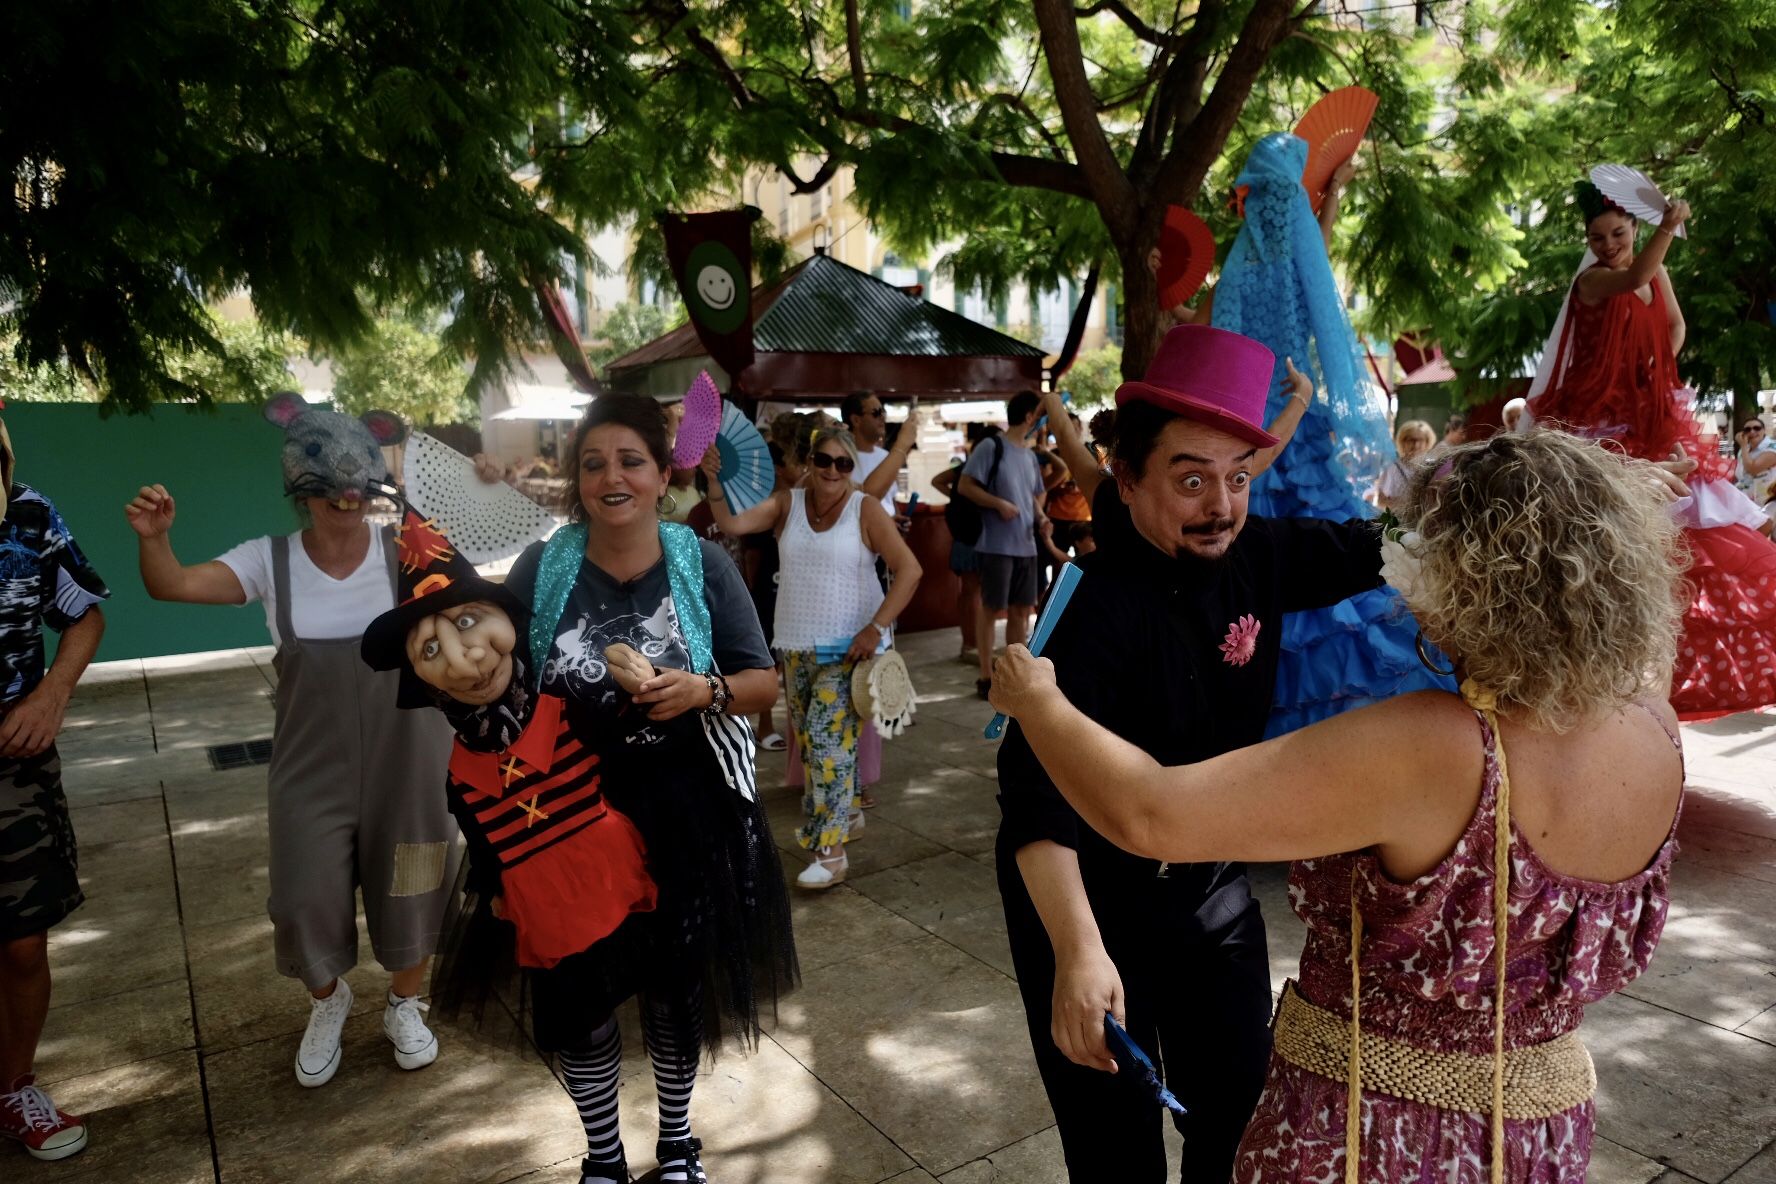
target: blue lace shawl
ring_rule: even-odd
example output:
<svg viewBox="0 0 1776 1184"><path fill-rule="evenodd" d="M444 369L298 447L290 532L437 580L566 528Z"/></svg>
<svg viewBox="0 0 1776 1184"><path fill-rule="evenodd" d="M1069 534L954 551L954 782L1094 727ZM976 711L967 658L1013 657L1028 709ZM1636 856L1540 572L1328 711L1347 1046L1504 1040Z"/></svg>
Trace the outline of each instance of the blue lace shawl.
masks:
<svg viewBox="0 0 1776 1184"><path fill-rule="evenodd" d="M1301 181L1308 155L1307 141L1288 133L1274 133L1257 142L1237 183L1250 187L1244 203L1245 221L1226 259L1214 296L1212 324L1260 341L1277 355L1268 419L1282 406L1287 357L1315 382L1317 396L1297 434L1329 430L1338 442L1338 456L1351 479L1365 489L1393 456L1385 397L1370 379L1329 262L1318 222Z"/></svg>

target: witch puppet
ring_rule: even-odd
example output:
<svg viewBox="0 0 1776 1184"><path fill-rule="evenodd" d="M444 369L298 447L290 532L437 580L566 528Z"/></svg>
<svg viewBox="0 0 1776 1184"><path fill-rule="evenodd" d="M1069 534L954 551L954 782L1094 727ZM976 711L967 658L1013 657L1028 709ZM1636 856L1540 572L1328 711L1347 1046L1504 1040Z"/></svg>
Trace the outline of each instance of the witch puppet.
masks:
<svg viewBox="0 0 1776 1184"><path fill-rule="evenodd" d="M479 576L434 522L407 508L399 533L401 587L398 606L372 623L362 639L362 659L376 670L400 670L402 707L441 710L456 732L445 791L468 846L461 911L446 935L434 979L434 1000L446 1014L466 1006L477 1012L515 967L521 973L520 1012L539 1049L553 1055L589 1136L581 1180L596 1183L629 1179L615 1114L620 1041L614 1008L639 995L644 1034L660 1092L662 1132L656 1151L667 1180L703 1181L699 1141L689 1136L690 1087L701 1052L713 1055L723 1028L756 1040L756 1022L724 1025L714 1012L733 1004L732 961L748 961L752 944L729 923L712 926L687 906L686 875L714 884L724 878L716 868L687 872L688 862L702 859L683 828L635 806L664 788L648 783L583 703L541 691L527 645L533 610L508 588ZM657 672L638 650L617 642L602 654L626 700ZM659 1000L695 999L704 1014L669 1024ZM605 796L627 786L626 811Z"/></svg>
<svg viewBox="0 0 1776 1184"><path fill-rule="evenodd" d="M407 508L398 531L400 602L366 629L360 652L372 669L400 671L402 708L439 708L457 731L446 782L449 803L471 852L468 887L477 908L510 925L516 936L509 958L527 970L548 971L614 933L631 913L653 910L658 896L646 869L644 841L632 821L603 800L598 755L575 737L563 699L532 690L518 641L528 627L529 611L502 585L481 577L432 521ZM624 645L606 656L631 694L653 671L650 663ZM441 965L439 978L453 978Z"/></svg>

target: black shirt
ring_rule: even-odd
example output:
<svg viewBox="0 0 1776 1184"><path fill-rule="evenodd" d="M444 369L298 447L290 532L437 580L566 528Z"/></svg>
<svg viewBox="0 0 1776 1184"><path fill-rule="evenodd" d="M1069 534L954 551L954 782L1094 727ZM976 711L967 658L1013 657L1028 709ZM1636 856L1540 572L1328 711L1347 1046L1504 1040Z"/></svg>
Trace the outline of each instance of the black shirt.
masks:
<svg viewBox="0 0 1776 1184"><path fill-rule="evenodd" d="M1083 575L1043 654L1054 661L1059 687L1075 707L1167 766L1196 762L1261 741L1274 695L1283 613L1326 607L1380 584L1380 532L1374 521L1248 518L1225 557L1217 563L1168 557L1136 531L1112 481L1102 482L1092 507L1100 549L1078 561ZM1083 822L1054 786L1014 721L999 752L1002 859L1044 838L1077 850L1087 892L1098 909L1155 880L1160 866L1117 849ZM1204 900L1243 874L1241 864L1197 864L1167 868L1172 901Z"/></svg>

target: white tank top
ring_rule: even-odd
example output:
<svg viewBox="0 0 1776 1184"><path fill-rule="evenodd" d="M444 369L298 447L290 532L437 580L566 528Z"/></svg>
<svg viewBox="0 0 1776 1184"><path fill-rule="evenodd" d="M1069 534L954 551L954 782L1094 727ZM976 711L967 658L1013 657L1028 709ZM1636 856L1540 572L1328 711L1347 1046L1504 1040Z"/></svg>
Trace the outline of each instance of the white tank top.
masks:
<svg viewBox="0 0 1776 1184"><path fill-rule="evenodd" d="M846 644L877 612L885 598L875 572L876 557L862 538L861 509L867 495L854 490L833 526L818 533L808 523L805 489L791 490L791 513L779 539L780 571L774 622L774 646L783 651L809 651L837 644Z"/></svg>

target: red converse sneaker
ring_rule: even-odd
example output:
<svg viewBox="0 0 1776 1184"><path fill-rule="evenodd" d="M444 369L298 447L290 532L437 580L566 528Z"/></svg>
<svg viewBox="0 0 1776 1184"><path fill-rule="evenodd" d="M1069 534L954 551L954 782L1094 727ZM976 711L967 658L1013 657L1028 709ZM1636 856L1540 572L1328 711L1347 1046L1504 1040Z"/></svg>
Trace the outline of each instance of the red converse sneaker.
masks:
<svg viewBox="0 0 1776 1184"><path fill-rule="evenodd" d="M58 1160L72 1156L84 1149L88 1141L88 1132L81 1117L59 1112L46 1094L34 1085L34 1076L26 1075L13 1082L10 1091L0 1094L0 1134L21 1141L30 1155L41 1160Z"/></svg>

